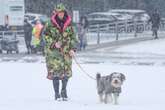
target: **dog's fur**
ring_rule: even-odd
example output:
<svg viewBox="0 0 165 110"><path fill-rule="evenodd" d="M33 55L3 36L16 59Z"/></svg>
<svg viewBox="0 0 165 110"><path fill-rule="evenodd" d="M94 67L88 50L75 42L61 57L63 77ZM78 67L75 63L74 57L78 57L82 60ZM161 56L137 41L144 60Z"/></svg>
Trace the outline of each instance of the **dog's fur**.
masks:
<svg viewBox="0 0 165 110"><path fill-rule="evenodd" d="M118 104L118 99L119 95L121 92L121 87L123 83L123 82L125 79L125 75L121 73L117 72L114 72L109 75L103 76L102 77L100 73L97 73L96 77L97 83L97 91L101 102L107 103L109 102L113 102L114 104ZM111 97L111 101L110 99Z"/></svg>

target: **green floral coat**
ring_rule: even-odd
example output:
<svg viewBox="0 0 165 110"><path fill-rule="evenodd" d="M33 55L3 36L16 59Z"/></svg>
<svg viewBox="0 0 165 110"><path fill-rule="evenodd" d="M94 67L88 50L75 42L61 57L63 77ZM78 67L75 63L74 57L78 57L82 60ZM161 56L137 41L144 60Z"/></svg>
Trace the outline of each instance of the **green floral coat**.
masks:
<svg viewBox="0 0 165 110"><path fill-rule="evenodd" d="M53 72L54 77L61 77L62 75L66 75L69 77L73 76L72 75L72 58L69 53L70 50L75 49L75 45L77 41L76 37L73 31L73 29L71 25L71 18L72 17L68 16L66 21L65 21L63 29L61 30L55 19L55 18L57 15L56 14L52 16L51 21L48 22L45 27L45 36L44 38L46 43L45 46L45 51L46 61L48 72ZM57 42L60 42L61 46L61 48L51 48L52 44Z"/></svg>

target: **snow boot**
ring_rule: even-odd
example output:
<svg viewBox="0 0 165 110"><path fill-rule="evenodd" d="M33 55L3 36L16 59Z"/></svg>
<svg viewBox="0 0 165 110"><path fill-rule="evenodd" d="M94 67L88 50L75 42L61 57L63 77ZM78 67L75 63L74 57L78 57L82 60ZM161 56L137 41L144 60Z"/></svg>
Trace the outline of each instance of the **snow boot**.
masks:
<svg viewBox="0 0 165 110"><path fill-rule="evenodd" d="M60 101L61 101L60 96L61 95L57 94L55 96L55 100Z"/></svg>

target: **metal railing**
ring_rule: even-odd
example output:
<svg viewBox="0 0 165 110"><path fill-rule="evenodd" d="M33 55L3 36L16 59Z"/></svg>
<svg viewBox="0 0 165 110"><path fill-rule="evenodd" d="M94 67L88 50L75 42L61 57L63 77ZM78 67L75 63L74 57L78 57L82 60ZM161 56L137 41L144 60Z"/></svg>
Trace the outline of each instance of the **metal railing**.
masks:
<svg viewBox="0 0 165 110"><path fill-rule="evenodd" d="M125 34L131 34L132 37L137 37L138 35L138 33L142 33L151 31L151 24L148 23L148 21L134 21L128 20L130 21L121 21L105 24L101 24L89 25L88 32L89 33L95 33L95 40L97 36L97 44L99 44L101 39L106 36L104 35L107 34L108 34L110 38L112 35L115 36L115 40L118 40L120 35ZM164 31L165 29L165 20L162 20L160 25L160 29L158 30ZM88 35L88 39L90 39L90 35Z"/></svg>
<svg viewBox="0 0 165 110"><path fill-rule="evenodd" d="M0 38L5 38L7 36L11 37L9 36L13 37L11 36L19 37L23 37L24 35L24 31L22 30L18 31L0 31Z"/></svg>

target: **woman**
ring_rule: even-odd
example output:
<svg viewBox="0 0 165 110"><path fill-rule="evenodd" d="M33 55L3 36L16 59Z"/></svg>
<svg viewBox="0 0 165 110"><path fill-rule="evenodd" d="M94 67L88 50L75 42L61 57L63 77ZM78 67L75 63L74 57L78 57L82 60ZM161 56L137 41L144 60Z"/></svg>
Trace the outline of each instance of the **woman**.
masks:
<svg viewBox="0 0 165 110"><path fill-rule="evenodd" d="M84 51L86 49L87 43L87 39L86 32L87 34L88 21L86 16L81 16L80 21L78 28L78 35L80 43L79 48L81 52L82 48Z"/></svg>
<svg viewBox="0 0 165 110"><path fill-rule="evenodd" d="M27 19L25 19L24 24L24 37L27 50L27 54L30 54L31 52L31 47L32 33L32 29L33 29L31 24L29 23Z"/></svg>
<svg viewBox="0 0 165 110"><path fill-rule="evenodd" d="M155 9L149 20L149 22L153 23L152 24L152 28L153 36L155 36L154 40L155 39L158 39L158 32L160 25L160 19L161 21L159 13L157 9Z"/></svg>
<svg viewBox="0 0 165 110"><path fill-rule="evenodd" d="M76 41L77 41L72 28L71 23L71 18L67 13L63 4L58 4L55 10L56 14L55 12L51 17L51 21L46 24L45 33L46 34L45 39L46 44L45 45L45 49L46 61L48 73L47 78L51 80L53 80L53 84L55 93L55 100L59 100L61 96L64 101L67 100L67 92L66 88L68 80L72 75L72 58L74 54ZM59 80L63 81L62 82L62 85L61 94L59 94Z"/></svg>
<svg viewBox="0 0 165 110"><path fill-rule="evenodd" d="M41 35L44 27L41 22L40 20L36 20L36 23L33 28L32 33L33 36L32 37L31 46L32 44L32 53L37 53L37 51L41 45L40 46L41 42Z"/></svg>

